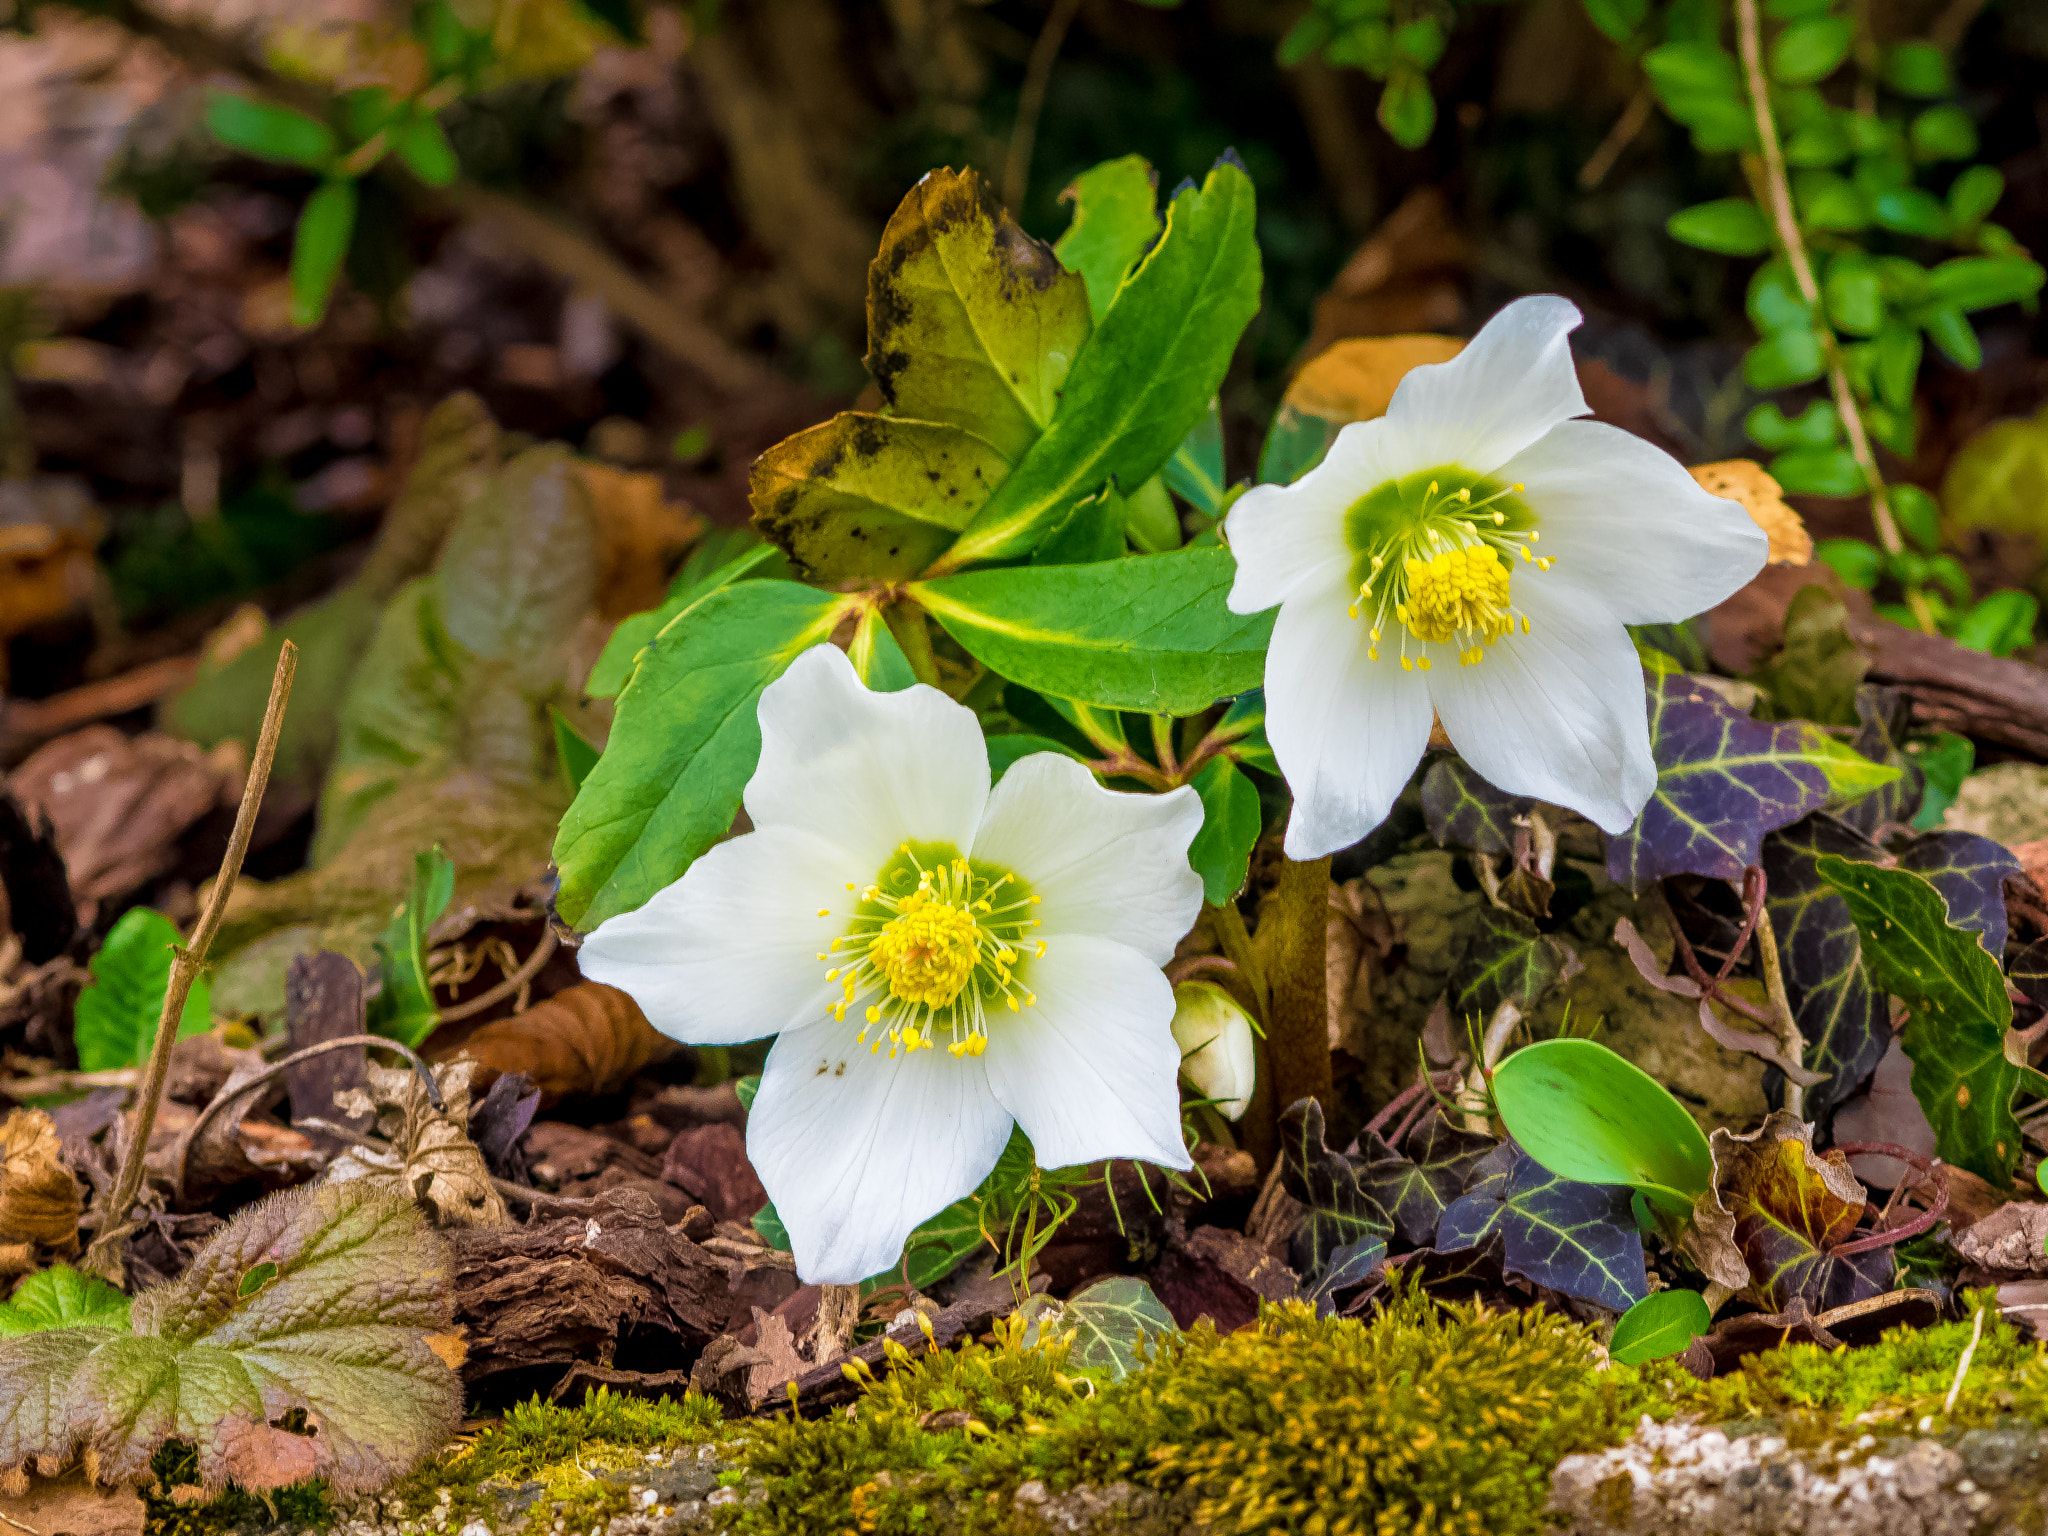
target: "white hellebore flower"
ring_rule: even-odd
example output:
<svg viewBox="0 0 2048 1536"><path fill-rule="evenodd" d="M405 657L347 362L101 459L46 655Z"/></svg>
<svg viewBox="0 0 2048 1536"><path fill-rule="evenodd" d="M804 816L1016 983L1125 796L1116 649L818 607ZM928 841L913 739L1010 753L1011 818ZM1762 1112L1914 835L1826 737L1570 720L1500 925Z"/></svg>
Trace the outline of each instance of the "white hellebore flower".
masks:
<svg viewBox="0 0 2048 1536"><path fill-rule="evenodd" d="M1353 844L1384 819L1426 748L1434 713L1469 766L1499 789L1571 807L1614 834L1630 826L1656 784L1640 665L1624 625L1683 619L1714 605L1752 579L1767 559L1767 537L1738 503L1709 496L1672 457L1616 427L1573 419L1587 413L1566 337L1582 317L1566 299L1536 295L1509 304L1451 361L1414 368L1401 380L1384 417L1343 427L1322 463L1291 486L1254 487L1230 511L1226 530L1239 567L1228 605L1241 614L1280 605L1264 671L1268 737L1296 801L1284 851L1299 860Z"/></svg>
<svg viewBox="0 0 2048 1536"><path fill-rule="evenodd" d="M1182 1053L1181 1076L1198 1093L1210 1100L1227 1120L1236 1121L1247 1111L1256 1081L1256 1051L1251 1023L1245 1012L1227 992L1212 983L1189 980L1175 987L1176 1010L1171 1029Z"/></svg>
<svg viewBox="0 0 2048 1536"><path fill-rule="evenodd" d="M743 799L755 830L714 847L640 909L605 921L580 949L582 972L631 994L658 1029L689 1043L722 1046L775 1035L748 1120L748 1154L791 1237L799 1273L807 1282L848 1285L895 1266L912 1229L983 1182L1018 1124L1049 1168L1127 1157L1184 1170L1171 987L1160 970L1197 916L1204 890L1186 855L1204 814L1192 788L1157 796L1108 792L1079 763L1053 753L1021 758L993 790L985 741L974 713L928 685L872 694L837 648L823 644L803 653L760 699L761 758Z"/></svg>

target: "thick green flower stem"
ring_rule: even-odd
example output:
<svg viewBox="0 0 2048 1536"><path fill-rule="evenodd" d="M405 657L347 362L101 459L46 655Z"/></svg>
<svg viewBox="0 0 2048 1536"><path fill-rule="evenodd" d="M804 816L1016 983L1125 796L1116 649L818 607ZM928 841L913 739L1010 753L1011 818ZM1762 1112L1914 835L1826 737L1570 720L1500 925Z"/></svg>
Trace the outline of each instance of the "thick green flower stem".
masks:
<svg viewBox="0 0 2048 1536"><path fill-rule="evenodd" d="M1840 416L1854 458L1868 485L1874 529L1886 552L1896 555L1905 548L1846 368L1839 340L1833 330L1794 209L1781 142L1769 101L1769 86L1764 64L1757 0L1734 0L1737 41L1746 88L1758 130L1760 157L1744 157L1758 202L1769 212L1775 234L1820 337L1833 401ZM1907 602L1920 629L1931 634L1938 627L1920 589L1907 588Z"/></svg>
<svg viewBox="0 0 2048 1536"><path fill-rule="evenodd" d="M1269 996L1266 1045L1270 1063L1275 1115L1303 1098L1315 1098L1328 1110L1332 1087L1329 1043L1326 962L1330 857L1304 862L1282 860L1279 882L1260 910L1261 947L1266 957Z"/></svg>
<svg viewBox="0 0 2048 1536"><path fill-rule="evenodd" d="M914 603L906 600L892 603L883 609L883 616L918 681L934 687L941 686L924 610Z"/></svg>

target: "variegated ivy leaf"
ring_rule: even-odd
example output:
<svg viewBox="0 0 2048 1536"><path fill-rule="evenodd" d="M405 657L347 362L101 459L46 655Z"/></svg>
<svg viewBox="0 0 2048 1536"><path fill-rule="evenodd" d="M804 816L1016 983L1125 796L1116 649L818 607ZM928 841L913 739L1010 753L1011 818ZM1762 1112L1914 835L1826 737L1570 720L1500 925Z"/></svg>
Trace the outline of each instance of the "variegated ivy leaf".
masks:
<svg viewBox="0 0 2048 1536"><path fill-rule="evenodd" d="M1313 1099L1302 1099L1286 1109L1281 1120L1282 1184L1289 1196L1307 1208L1307 1215L1292 1241L1289 1262L1299 1275L1312 1278L1327 1268L1337 1251L1368 1238L1385 1239L1393 1229L1393 1220L1382 1204L1362 1188L1353 1161L1325 1145L1322 1107Z"/></svg>
<svg viewBox="0 0 2048 1536"><path fill-rule="evenodd" d="M1583 969L1574 948L1562 938L1540 932L1534 922L1522 913L1488 905L1473 913L1463 947L1449 981L1449 999L1454 1020L1487 1019L1505 1001L1527 1012L1553 987Z"/></svg>
<svg viewBox="0 0 2048 1536"><path fill-rule="evenodd" d="M1477 1164L1465 1194L1445 1212L1433 1246L1442 1254L1474 1249L1497 1234L1501 1240L1506 1273L1620 1313L1649 1293L1642 1240L1630 1212L1630 1192L1626 1187L1583 1184L1551 1174L1510 1140Z"/></svg>
<svg viewBox="0 0 2048 1536"><path fill-rule="evenodd" d="M1762 838L1839 798L1866 793L1899 777L1899 770L1869 761L1807 721L1769 724L1753 720L1694 678L1669 673L1647 679L1651 743L1659 774L1657 787L1631 830L1607 842L1608 875L1637 891L1656 879L1684 873L1734 880L1759 859Z"/></svg>
<svg viewBox="0 0 2048 1536"><path fill-rule="evenodd" d="M141 1481L156 1450L173 1438L197 1447L199 1483L215 1492L230 1479L259 1490L322 1476L342 1494L375 1490L407 1471L444 1443L462 1416L461 1382L426 1341L450 1319L450 1256L411 1202L352 1182L293 1191L249 1207L204 1246L182 1278L135 1298L130 1330L91 1324L35 1331L0 1343L0 1475L34 1466L50 1473L81 1450L93 1457L102 1481Z"/></svg>
<svg viewBox="0 0 2048 1536"><path fill-rule="evenodd" d="M1439 1109L1413 1128L1398 1153L1374 1131L1362 1136L1361 1157L1354 1163L1362 1190L1388 1212L1402 1240L1415 1247L1427 1247L1433 1240L1444 1211L1462 1194L1466 1180L1477 1163L1498 1145L1492 1137L1456 1128Z"/></svg>
<svg viewBox="0 0 2048 1536"><path fill-rule="evenodd" d="M1428 830L1439 845L1455 845L1481 853L1505 853L1513 850L1516 840L1516 817L1525 816L1538 802L1530 798L1507 795L1486 782L1459 758L1447 756L1433 765L1424 777L1420 800Z"/></svg>

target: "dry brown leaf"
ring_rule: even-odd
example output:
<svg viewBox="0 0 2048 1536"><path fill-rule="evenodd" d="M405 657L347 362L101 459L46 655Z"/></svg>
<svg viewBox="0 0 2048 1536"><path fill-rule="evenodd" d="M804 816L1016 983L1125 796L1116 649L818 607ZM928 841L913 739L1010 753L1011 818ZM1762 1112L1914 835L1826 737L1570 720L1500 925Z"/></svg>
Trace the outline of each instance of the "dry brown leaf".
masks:
<svg viewBox="0 0 2048 1536"><path fill-rule="evenodd" d="M1330 421L1349 422L1370 420L1384 415L1400 380L1414 367L1448 361L1461 351L1466 343L1455 337L1419 334L1340 340L1312 360L1297 374L1287 390L1284 402L1300 412Z"/></svg>
<svg viewBox="0 0 2048 1536"><path fill-rule="evenodd" d="M0 1242L41 1246L67 1256L75 1251L82 1204L79 1186L62 1159L58 1134L49 1115L39 1109L18 1109L0 1124Z"/></svg>
<svg viewBox="0 0 2048 1536"><path fill-rule="evenodd" d="M60 1479L30 1478L25 1492L0 1494L0 1529L12 1536L14 1532L31 1532L38 1536L143 1536L146 1506L134 1487L103 1488L89 1480L83 1467Z"/></svg>
<svg viewBox="0 0 2048 1536"><path fill-rule="evenodd" d="M666 500L660 475L623 470L604 464L579 460L576 466L588 492L601 543L598 600L601 617L612 622L659 605L665 595L668 573L679 555L705 531L706 520L693 509Z"/></svg>
<svg viewBox="0 0 2048 1536"><path fill-rule="evenodd" d="M423 1335L422 1342L452 1370L459 1371L467 1357L468 1350L466 1326L457 1323L450 1330Z"/></svg>
<svg viewBox="0 0 2048 1536"><path fill-rule="evenodd" d="M28 480L0 480L0 639L8 638L85 606L94 586L93 551L103 531L103 521L81 484L69 477L39 477Z"/></svg>
<svg viewBox="0 0 2048 1536"><path fill-rule="evenodd" d="M1798 513L1785 502L1779 484L1760 464L1746 458L1690 467L1690 474L1709 494L1740 502L1769 538L1769 564L1805 565L1812 559L1813 543Z"/></svg>
<svg viewBox="0 0 2048 1536"><path fill-rule="evenodd" d="M368 1088L345 1090L335 1096L337 1107L353 1115L371 1114L386 1148L355 1145L334 1159L327 1176L330 1183L362 1179L392 1189L415 1201L438 1226L456 1229L505 1225L510 1217L481 1154L467 1134L473 1062L458 1061L433 1068L444 1107L434 1108L416 1071L368 1064Z"/></svg>
<svg viewBox="0 0 2048 1536"><path fill-rule="evenodd" d="M1341 337L1389 335L1453 327L1464 317L1463 289L1470 244L1453 222L1449 201L1438 188L1426 185L1407 196L1348 260L1316 304L1308 354L1314 355Z"/></svg>
<svg viewBox="0 0 2048 1536"><path fill-rule="evenodd" d="M561 992L523 1012L481 1027L461 1042L460 1051L495 1073L524 1072L542 1091L544 1107L569 1096L606 1094L620 1087L640 1069L678 1049L677 1044L654 1029L628 994L600 983L585 982Z"/></svg>

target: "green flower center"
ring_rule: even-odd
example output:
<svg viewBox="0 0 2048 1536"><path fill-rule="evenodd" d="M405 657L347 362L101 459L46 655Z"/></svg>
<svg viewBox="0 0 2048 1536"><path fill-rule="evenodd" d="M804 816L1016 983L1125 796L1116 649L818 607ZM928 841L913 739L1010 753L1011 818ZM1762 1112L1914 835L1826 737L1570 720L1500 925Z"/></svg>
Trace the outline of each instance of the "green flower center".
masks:
<svg viewBox="0 0 2048 1536"><path fill-rule="evenodd" d="M1458 645L1461 664L1472 665L1517 625L1527 634L1531 621L1512 604L1511 583L1516 561L1547 571L1555 559L1535 556L1530 548L1540 537L1532 511L1518 499L1522 484L1507 486L1454 466L1443 466L1384 483L1358 499L1346 512L1345 531L1358 598L1347 611L1370 624L1368 658L1377 662L1383 629L1398 627L1402 668L1429 670L1429 656L1409 657L1408 641Z"/></svg>
<svg viewBox="0 0 2048 1536"><path fill-rule="evenodd" d="M866 888L847 887L855 896L849 927L818 959L832 962L825 979L841 983L842 999L832 1010L841 1021L859 994L880 993L868 1006L858 1040L877 1052L887 1045L890 1057L932 1047L940 1029L949 1034L949 1052L956 1058L980 1056L986 1048L989 1012L1002 1006L1014 1012L1037 1001L1018 979L1017 966L1046 954L1047 941L1028 936L1041 922L1027 914L1041 900L1012 871L961 856L953 845L905 843Z"/></svg>

